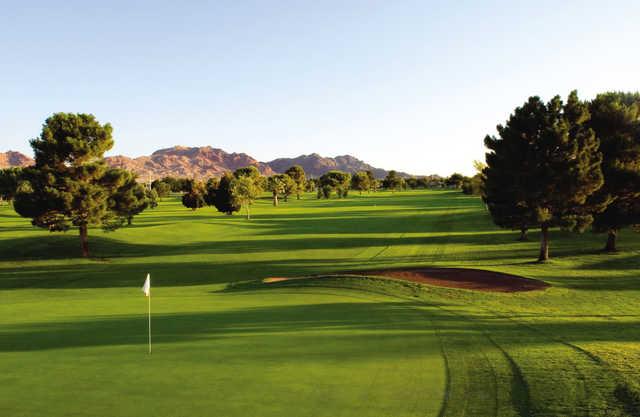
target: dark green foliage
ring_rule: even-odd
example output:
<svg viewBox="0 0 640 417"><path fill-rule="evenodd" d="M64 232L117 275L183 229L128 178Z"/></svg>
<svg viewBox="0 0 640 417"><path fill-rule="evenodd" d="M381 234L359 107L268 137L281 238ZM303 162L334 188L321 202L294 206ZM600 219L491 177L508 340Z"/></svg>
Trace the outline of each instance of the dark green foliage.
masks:
<svg viewBox="0 0 640 417"><path fill-rule="evenodd" d="M295 181L286 174L275 174L267 179L267 190L272 193L273 201L273 205L276 206L279 204L279 198L288 194L295 185ZM285 199L286 202L286 196Z"/></svg>
<svg viewBox="0 0 640 417"><path fill-rule="evenodd" d="M189 183L190 179L186 178L180 178L167 176L159 180L154 181L162 182L168 184L171 192L176 192L174 193L183 192L188 192ZM153 182L152 185L153 187Z"/></svg>
<svg viewBox="0 0 640 417"><path fill-rule="evenodd" d="M108 169L103 159L103 154L113 146L111 124L101 125L91 114L56 113L45 121L40 137L30 141L35 154L35 166L24 170L15 198L15 209L21 216L31 218L33 225L53 231L65 231L74 227L79 229L83 257L89 256L88 229L89 225L100 225L111 230L115 229L127 219L140 212L137 196L138 187L130 173L117 169Z"/></svg>
<svg viewBox="0 0 640 417"><path fill-rule="evenodd" d="M172 191L172 187L170 183L163 180L154 180L151 184L151 188L157 193L157 197L162 198L167 197Z"/></svg>
<svg viewBox="0 0 640 417"><path fill-rule="evenodd" d="M600 150L603 155L602 169L604 177L604 186L591 197L593 201L601 203L609 203L606 209L599 213L595 213L594 224L594 231L609 233L605 250L610 251L616 251L616 237L619 229L640 223L640 211L638 207L640 196L640 94L616 93L605 93L597 96L590 104L591 119L589 125L595 132L600 141Z"/></svg>
<svg viewBox="0 0 640 417"><path fill-rule="evenodd" d="M389 171L382 184L383 188L393 191L397 191L401 190L404 186L404 179L398 175L396 171L393 170Z"/></svg>
<svg viewBox="0 0 640 417"><path fill-rule="evenodd" d="M246 167L240 168L234 171L233 175L237 179L244 177L249 177L253 179L254 183L261 191L265 189L267 185L267 181L265 177L261 175L257 167L253 166L248 166Z"/></svg>
<svg viewBox="0 0 640 417"><path fill-rule="evenodd" d="M317 178L309 178L306 182L305 186L305 190L308 192L313 192L317 191L319 182Z"/></svg>
<svg viewBox="0 0 640 417"><path fill-rule="evenodd" d="M12 202L16 193L20 180L20 176L22 172L22 168L16 167L13 167L0 170L0 200L4 200L10 203Z"/></svg>
<svg viewBox="0 0 640 417"><path fill-rule="evenodd" d="M345 172L334 170L326 173L319 178L318 198L330 198L331 194L335 192L338 198L345 198L348 196L348 192L351 182L351 175Z"/></svg>
<svg viewBox="0 0 640 417"><path fill-rule="evenodd" d="M148 201L148 207L152 209L154 209L158 206L158 202L159 198L158 193L152 188L145 188L145 195Z"/></svg>
<svg viewBox="0 0 640 417"><path fill-rule="evenodd" d="M483 175L479 173L471 177L465 177L462 186L462 193L469 195L477 195L479 196L483 194L484 179Z"/></svg>
<svg viewBox="0 0 640 417"><path fill-rule="evenodd" d="M182 196L182 203L185 207L190 208L194 211L207 205L205 198L207 192L203 183L198 181L192 180L188 180L186 183L187 192Z"/></svg>
<svg viewBox="0 0 640 417"><path fill-rule="evenodd" d="M485 145L491 151L486 155L487 166L484 171L485 179L485 200L495 223L501 227L522 228L538 224L542 229L539 261L548 260L548 231L550 227L557 226L576 231L583 231L593 221L592 212L603 210L601 206L587 204L587 199L603 185L603 177L601 167L602 155L598 150L599 144L594 132L588 127L589 113L587 104L580 101L575 91L570 94L565 105L558 95L546 104L537 97L532 97L522 106L515 109L505 126L497 126L499 138L489 136L485 137Z"/></svg>
<svg viewBox="0 0 640 417"><path fill-rule="evenodd" d="M371 181L369 176L367 172L362 171L354 174L351 179L351 188L360 192L361 195L363 191L369 191L371 188Z"/></svg>
<svg viewBox="0 0 640 417"><path fill-rule="evenodd" d="M134 216L142 212L155 202L156 195L149 194L144 185L137 183L135 174L126 170L118 169L110 169L105 175L102 182L110 189L114 190L110 197L109 202L110 209L118 215L114 224L110 223L105 227L109 230L113 230L114 226L118 227L125 222L130 225Z"/></svg>
<svg viewBox="0 0 640 417"><path fill-rule="evenodd" d="M306 175L304 169L299 165L294 165L285 171L285 174L289 176L293 180L295 184L295 192L298 200L300 198L302 193L304 192L306 184Z"/></svg>
<svg viewBox="0 0 640 417"><path fill-rule="evenodd" d="M232 192L233 182L235 178L233 174L227 173L221 177L213 199L213 204L218 211L230 215L240 210L241 207L234 197Z"/></svg>
<svg viewBox="0 0 640 417"><path fill-rule="evenodd" d="M456 189L460 189L465 181L466 177L461 174L457 173L455 173L445 179L444 183L448 187Z"/></svg>

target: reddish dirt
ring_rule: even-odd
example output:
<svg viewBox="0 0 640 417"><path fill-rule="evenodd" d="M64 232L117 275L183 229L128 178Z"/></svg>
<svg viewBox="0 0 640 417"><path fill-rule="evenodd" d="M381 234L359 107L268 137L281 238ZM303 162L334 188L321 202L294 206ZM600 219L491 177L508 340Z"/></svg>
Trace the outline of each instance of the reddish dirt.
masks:
<svg viewBox="0 0 640 417"><path fill-rule="evenodd" d="M476 269L454 268L417 268L415 269L397 269L356 271L350 273L360 275L374 275L387 277L421 283L438 286L490 292L502 292L507 293L540 290L547 289L550 285L542 281L503 273Z"/></svg>
<svg viewBox="0 0 640 417"><path fill-rule="evenodd" d="M271 277L263 279L264 284L265 283L271 283L285 281L289 280L292 278L280 277Z"/></svg>

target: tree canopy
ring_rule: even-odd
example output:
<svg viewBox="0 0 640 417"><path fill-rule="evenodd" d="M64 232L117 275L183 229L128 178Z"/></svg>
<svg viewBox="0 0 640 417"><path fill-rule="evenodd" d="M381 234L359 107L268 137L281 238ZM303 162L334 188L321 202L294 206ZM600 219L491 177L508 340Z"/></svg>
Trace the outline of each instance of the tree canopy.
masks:
<svg viewBox="0 0 640 417"><path fill-rule="evenodd" d="M21 216L31 218L33 225L53 231L65 231L71 228L78 228L80 236L82 256L89 256L88 231L89 225L98 225L113 230L123 223L122 219L139 212L138 198L128 198L137 194L139 190L132 182L131 174L121 169L109 169L103 159L103 154L113 146L112 129L110 124L100 124L92 114L57 113L45 120L40 136L30 141L35 155L35 166L23 170L20 183L15 196L15 209Z"/></svg>
<svg viewBox="0 0 640 417"><path fill-rule="evenodd" d="M285 173L287 175L292 179L295 185L295 191L297 199L300 199L301 195L304 191L306 186L306 175L304 169L299 165L294 165L286 170Z"/></svg>
<svg viewBox="0 0 640 417"><path fill-rule="evenodd" d="M402 189L404 184L404 179L398 175L395 170L390 170L387 175L383 181L383 187L388 190L394 191L398 191Z"/></svg>
<svg viewBox="0 0 640 417"><path fill-rule="evenodd" d="M22 172L22 168L18 167L9 167L11 168L0 169L0 200L5 200L11 204L16 194Z"/></svg>
<svg viewBox="0 0 640 417"><path fill-rule="evenodd" d="M542 230L539 261L548 260L548 231L550 227L559 226L580 232L593 221L593 212L602 208L587 204L587 199L603 185L603 177L601 167L602 155L598 150L599 143L593 130L588 127L589 115L587 103L580 101L575 91L570 94L565 104L558 95L545 104L539 97L532 97L512 114L505 125L497 126L499 137L487 136L484 143L490 151L486 156L487 166L484 170L486 188L485 200L496 225L513 228L516 222L538 225Z"/></svg>
<svg viewBox="0 0 640 417"><path fill-rule="evenodd" d="M640 197L640 93L605 93L597 96L590 104L591 119L588 124L595 132L600 141L600 151L603 155L602 169L604 177L604 186L592 196L592 200L600 204L608 204L605 210L600 213L596 212L593 225L596 232L606 232L608 236L605 251L616 251L616 239L619 229L640 223L640 208L638 204Z"/></svg>
<svg viewBox="0 0 640 417"><path fill-rule="evenodd" d="M351 180L351 175L345 172L334 170L326 173L319 178L318 183L318 198L330 198L331 194L335 192L338 198L347 198Z"/></svg>
<svg viewBox="0 0 640 417"><path fill-rule="evenodd" d="M262 190L256 181L256 178L249 176L241 176L241 177L232 182L232 193L236 202L242 207L245 207L247 219L248 221L250 218L250 207L253 203L261 194Z"/></svg>

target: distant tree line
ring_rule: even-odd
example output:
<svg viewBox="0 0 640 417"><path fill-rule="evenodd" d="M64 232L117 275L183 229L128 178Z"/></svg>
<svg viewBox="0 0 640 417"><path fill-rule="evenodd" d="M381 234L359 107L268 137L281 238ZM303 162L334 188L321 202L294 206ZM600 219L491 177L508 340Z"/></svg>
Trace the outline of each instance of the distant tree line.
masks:
<svg viewBox="0 0 640 417"><path fill-rule="evenodd" d="M294 165L281 174L276 174L266 177L262 176L256 167L252 166L241 168L233 172L226 173L220 178L213 177L205 181L187 178L166 177L152 181L151 187L161 199L173 193L181 193L183 205L194 210L208 206L215 207L218 211L228 214L240 211L243 206L249 215L251 204L265 192L270 194L274 206L278 206L282 201L287 202L289 197L295 195L298 200L305 193L315 193L318 199L346 198L351 190L361 193L375 192L382 189L393 192L408 189L446 188L449 180L438 176L416 177L402 177L395 171L389 171L384 180L376 179L371 171L360 171L352 174L336 170L330 171L317 178L308 178L302 166ZM242 188L237 184L242 180Z"/></svg>
<svg viewBox="0 0 640 417"><path fill-rule="evenodd" d="M580 100L573 90L565 103L558 95L546 103L536 96L530 98L521 106L516 108L504 125L497 125L498 136L487 136L484 143L490 151L486 156L486 165L480 175L480 192L495 223L501 227L520 230L523 240L528 229L537 228L541 230L539 261L549 259L549 229L555 227L581 232L590 227L594 232L607 234L605 251L616 251L616 236L622 228L640 224L640 94L617 92L600 94L590 102Z"/></svg>

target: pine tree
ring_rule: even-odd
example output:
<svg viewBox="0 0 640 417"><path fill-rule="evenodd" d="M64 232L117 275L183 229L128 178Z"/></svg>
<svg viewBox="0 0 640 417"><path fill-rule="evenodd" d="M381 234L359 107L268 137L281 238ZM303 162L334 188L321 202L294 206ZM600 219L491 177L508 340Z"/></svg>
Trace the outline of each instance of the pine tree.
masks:
<svg viewBox="0 0 640 417"><path fill-rule="evenodd" d="M230 215L240 210L240 205L234 197L232 190L233 182L236 178L230 173L227 173L221 177L213 199L213 204L217 209L220 212Z"/></svg>
<svg viewBox="0 0 640 417"><path fill-rule="evenodd" d="M603 155L603 161L602 168L604 176L604 185L591 199L600 203L610 203L604 211L595 214L594 225L594 231L608 234L604 251L616 251L616 239L620 229L636 224L640 224L640 138L640 94L620 93L605 93L597 96L590 104L591 119L590 124L600 141L600 150Z"/></svg>
<svg viewBox="0 0 640 417"><path fill-rule="evenodd" d="M304 169L299 165L294 165L285 171L285 174L289 176L293 180L295 184L295 190L298 201L301 197L301 194L304 192L306 184L306 175Z"/></svg>
<svg viewBox="0 0 640 417"><path fill-rule="evenodd" d="M40 136L30 142L35 154L35 166L23 170L14 203L15 210L22 216L31 218L33 225L53 231L66 231L72 228L78 228L80 237L82 256L89 257L88 228L92 225L98 225L113 230L123 223L124 212L116 207L126 208L128 203L120 201L121 195L117 192L127 183L128 173L122 170L107 168L102 155L113 146L111 124L100 124L93 115L86 114L57 113L46 119Z"/></svg>
<svg viewBox="0 0 640 417"><path fill-rule="evenodd" d="M190 208L194 211L207 205L206 196L206 192L205 187L203 183L192 179L189 179L185 184L186 191L182 197L182 203L185 207Z"/></svg>
<svg viewBox="0 0 640 417"><path fill-rule="evenodd" d="M537 97L532 97L521 107L516 108L505 125L497 127L499 138L489 136L485 137L485 145L491 152L487 154L485 198L495 222L499 225L513 226L508 217L514 214L526 222L538 225L541 231L539 262L549 259L549 228L557 226L576 231L582 231L593 222L593 213L604 209L601 204L588 204L587 199L603 185L603 177L601 167L602 155L598 150L599 143L593 131L587 126L590 117L587 104L578 99L577 93L573 90L565 105L558 95L546 104Z"/></svg>

